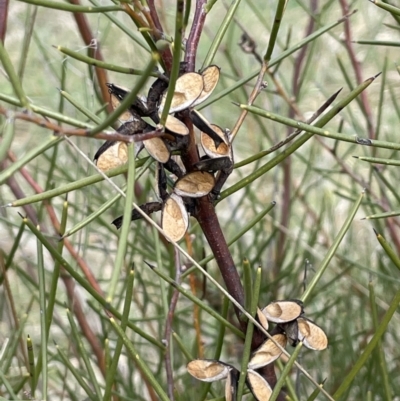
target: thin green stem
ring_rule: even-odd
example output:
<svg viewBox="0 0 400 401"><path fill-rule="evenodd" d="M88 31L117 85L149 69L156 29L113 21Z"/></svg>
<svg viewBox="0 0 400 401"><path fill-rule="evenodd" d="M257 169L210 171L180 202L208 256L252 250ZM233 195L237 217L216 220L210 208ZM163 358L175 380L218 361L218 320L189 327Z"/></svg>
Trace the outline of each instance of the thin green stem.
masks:
<svg viewBox="0 0 400 401"><path fill-rule="evenodd" d="M146 379L158 395L162 401L170 401L167 395L160 385L159 381L156 379L146 363L144 361L139 355L136 349L125 333L119 325L115 322L114 318L110 318L110 322L112 327L120 338L121 338L128 352L140 369L142 373L146 378Z"/></svg>
<svg viewBox="0 0 400 401"><path fill-rule="evenodd" d="M364 190L350 212L343 225L331 246L327 252L324 258L321 262L320 268L313 277L311 281L308 285L306 290L303 294L300 299L305 303L308 298L321 278L328 266L331 260L335 254L343 238L347 232L355 216L364 197Z"/></svg>
<svg viewBox="0 0 400 401"><path fill-rule="evenodd" d="M381 371L383 386L384 395L386 401L392 401L392 393L388 375L388 371L387 364L385 358L385 354L382 345L382 341L379 341L377 347L378 356L379 360L379 366ZM369 287L370 303L373 321L374 329L376 331L379 324L378 319L378 315L376 301L374 285L372 281L369 282Z"/></svg>
<svg viewBox="0 0 400 401"><path fill-rule="evenodd" d="M266 52L264 56L264 60L267 64L270 61L272 54L277 38L279 30L285 9L287 1L285 0L279 0L276 10L275 14L274 21L270 35L268 45Z"/></svg>
<svg viewBox="0 0 400 401"><path fill-rule="evenodd" d="M390 245L382 235L378 233L374 230L377 238L382 247L387 255L398 269L400 270L400 259L396 253L394 251Z"/></svg>
<svg viewBox="0 0 400 401"><path fill-rule="evenodd" d="M14 91L16 95L19 99L20 104L26 109L30 109L30 105L28 100L22 87L22 84L14 68L7 51L6 50L2 41L0 39L0 59L3 65L5 71L13 87Z"/></svg>
<svg viewBox="0 0 400 401"><path fill-rule="evenodd" d="M98 67L108 70L126 74L134 75L138 75L142 76L146 74L145 70L141 70L132 68L118 66L114 64L107 63L103 61L87 56L75 51L66 48L61 46L53 46L58 50L64 54L65 54L84 63ZM160 73L152 71L147 75L155 77L160 77Z"/></svg>
<svg viewBox="0 0 400 401"><path fill-rule="evenodd" d="M126 255L127 246L130 228L132 209L132 205L134 201L135 173L135 148L134 144L128 144L128 165L127 190L126 194L122 226L120 233L116 258L114 267L109 285L107 298L106 299L110 304L113 300L117 285L120 278L122 269Z"/></svg>
<svg viewBox="0 0 400 401"><path fill-rule="evenodd" d="M182 48L183 14L184 3L183 0L177 0L176 5L175 33L174 39L173 54L173 60L169 84L164 106L162 112L160 119L160 124L164 126L169 113L170 106L175 92L176 81L179 75Z"/></svg>
<svg viewBox="0 0 400 401"><path fill-rule="evenodd" d="M366 146L396 150L400 150L400 144L391 142L362 138L355 135L348 135L323 129L286 117L252 106L241 104L240 108L261 116L270 120L279 122L285 125L290 126L303 131L325 137ZM360 159L365 160L361 156Z"/></svg>
<svg viewBox="0 0 400 401"><path fill-rule="evenodd" d="M226 190L222 192L219 201L220 201L246 186L260 177L287 158L291 154L294 152L310 139L314 135L311 133L303 133L299 138L279 154L270 160L256 171L238 182ZM315 122L315 127L321 128L354 99L374 81L375 77L372 77L364 82L348 94L344 99L339 102Z"/></svg>
<svg viewBox="0 0 400 401"><path fill-rule="evenodd" d="M233 0L229 7L225 16L220 25L217 33L211 45L205 58L202 67L203 70L207 66L211 65L216 54L224 37L226 32L236 13L241 0Z"/></svg>
<svg viewBox="0 0 400 401"><path fill-rule="evenodd" d="M102 13L114 11L125 11L123 7L117 6L108 6L98 7L84 6L76 5L68 3L56 2L48 0L18 0L25 3L26 3L44 7L54 9L65 11L83 13Z"/></svg>
<svg viewBox="0 0 400 401"><path fill-rule="evenodd" d="M41 396L44 401L47 401L48 397L47 391L48 387L48 377L47 344L47 339L46 330L47 326L46 311L46 300L45 277L44 265L43 252L43 247L38 237L37 242L38 264L39 290L40 318L41 336L41 358L43 362L41 371L42 389L42 394ZM37 383L38 377L35 377Z"/></svg>
<svg viewBox="0 0 400 401"><path fill-rule="evenodd" d="M106 376L106 385L104 394L103 401L107 401L111 399L113 384L115 380L116 375L122 349L123 343L122 339L119 337L116 345L113 357ZM129 314L132 301L134 278L134 272L133 267L129 272L127 279L127 287L126 289L124 306L121 321L121 330L125 332L126 330L129 319Z"/></svg>
<svg viewBox="0 0 400 401"><path fill-rule="evenodd" d="M287 377L290 373L295 362L302 348L303 343L300 341L296 347L293 353L289 359L277 382L269 399L269 401L276 401L277 397L278 397Z"/></svg>
<svg viewBox="0 0 400 401"><path fill-rule="evenodd" d="M79 275L76 271L57 251L50 243L48 239L37 229L34 224L26 218L24 218L24 222L49 252L72 277L96 300L108 311L112 313L116 318L121 319L121 315L117 309L112 306L99 294L93 289L83 277ZM135 325L131 322L129 322L128 326L142 337L154 345L163 350L165 349L164 345L159 341L155 339Z"/></svg>
<svg viewBox="0 0 400 401"><path fill-rule="evenodd" d="M358 359L353 365L352 369L346 375L345 379L333 395L333 399L337 400L348 390L355 377L360 370L364 367L365 363L370 355L377 345L380 340L382 336L385 332L390 321L392 317L396 311L400 303L400 290L398 290L390 304L389 308L383 317L381 322L380 322L376 331L372 338Z"/></svg>
<svg viewBox="0 0 400 401"><path fill-rule="evenodd" d="M251 348L253 337L254 327L253 322L249 320L247 325L246 334L243 352L242 358L241 369L238 386L237 395L237 399L241 401L244 388L244 386L247 374L247 366L250 358L251 352ZM251 316L255 316L257 311L261 281L261 275L262 271L260 267L258 267L256 273L251 294L251 307L250 311Z"/></svg>

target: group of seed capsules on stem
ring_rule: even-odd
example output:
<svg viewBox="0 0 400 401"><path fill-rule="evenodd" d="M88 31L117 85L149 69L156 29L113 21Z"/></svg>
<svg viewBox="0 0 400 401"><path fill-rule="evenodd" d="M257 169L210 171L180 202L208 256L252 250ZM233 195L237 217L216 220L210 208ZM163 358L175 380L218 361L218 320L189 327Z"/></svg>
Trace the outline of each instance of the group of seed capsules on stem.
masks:
<svg viewBox="0 0 400 401"><path fill-rule="evenodd" d="M307 348L320 351L326 349L328 345L327 336L321 328L309 319L304 316L303 302L297 300L290 300L286 301L274 301L261 310L257 310L257 316L260 323L267 331L269 327L269 321L276 324L272 332L272 337L264 341L259 348L254 351L249 360L247 367L246 384L257 401L268 401L272 393L272 388L266 380L256 370L270 364L280 357L287 342L294 347L301 341ZM207 382L212 382L226 379L225 392L226 401L235 401L240 373L234 366L217 360L197 359L188 363L187 370L196 379Z"/></svg>
<svg viewBox="0 0 400 401"><path fill-rule="evenodd" d="M210 123L194 108L209 97L218 83L220 72L219 67L212 65L197 73L193 72L183 73L186 65L182 62L180 75L177 80L169 112L164 127L160 127L160 119L165 105L168 87L168 77L161 76L150 87L147 98L138 96L129 108L119 117L120 127L116 130L122 135L132 135L150 133L158 130L166 133L165 137L155 137L136 142L135 157L144 148L157 163L157 183L160 201L146 203L139 207L147 214L162 210L161 225L168 239L177 242L185 235L189 223L188 215L195 213L196 199L208 195L214 200L218 198L221 189L233 167L232 139L229 130ZM277 324L272 331L272 338L267 338L252 355L247 366L246 383L256 399L260 401L268 401L272 393L271 386L256 370L264 367L280 357L288 341L294 347L301 341L306 347L315 350L324 350L328 344L327 338L323 330L313 322L305 317L302 302L298 300L274 301L257 313L258 320L266 331L269 327L269 321ZM195 359L187 365L188 372L198 380L210 382L226 379L225 396L227 401L235 401L240 373L234 366L217 360ZM94 158L97 167L102 171L106 171L126 163L128 159L127 143L123 142L107 141L99 149ZM196 147L200 157L198 161L187 172L181 158L188 149L190 138L188 127L183 121L186 117L200 130L200 144ZM117 108L128 92L125 88L113 84L108 84L112 107ZM173 181L171 193L167 193L168 179L165 170L172 173ZM138 211L132 210L131 220L140 219L141 215ZM112 222L118 229L122 223L122 216ZM149 118L156 126L147 122Z"/></svg>
<svg viewBox="0 0 400 401"><path fill-rule="evenodd" d="M163 137L154 137L136 143L135 156L144 148L157 162L157 185L161 202L149 202L139 207L147 214L162 210L161 225L168 239L177 242L183 237L187 230L189 222L188 215L194 213L196 206L196 199L208 195L213 199L218 198L221 189L233 167L233 155L229 130L210 123L194 108L209 97L217 85L220 74L219 66L211 65L199 72L184 73L185 63L181 63L181 75L177 79L172 100L164 127L159 126L166 99L168 87L168 78L164 76L157 78L150 88L147 97L137 97L129 108L119 118L120 126L117 130L120 134L127 135L143 134L161 130L168 134ZM127 146L125 142L106 141L99 149L93 159L100 170L106 171L126 163L128 158ZM180 158L188 149L190 138L188 126L182 121L185 117L190 119L191 123L199 129L201 145L196 148L199 153L199 161L190 167L191 171L186 170ZM127 90L114 84L108 84L112 107L116 108L127 94ZM168 193L168 180L165 170L171 172L173 177L172 192ZM141 214L133 209L131 219L135 220L141 218ZM122 216L112 222L118 229L122 223ZM155 126L148 122L150 119Z"/></svg>

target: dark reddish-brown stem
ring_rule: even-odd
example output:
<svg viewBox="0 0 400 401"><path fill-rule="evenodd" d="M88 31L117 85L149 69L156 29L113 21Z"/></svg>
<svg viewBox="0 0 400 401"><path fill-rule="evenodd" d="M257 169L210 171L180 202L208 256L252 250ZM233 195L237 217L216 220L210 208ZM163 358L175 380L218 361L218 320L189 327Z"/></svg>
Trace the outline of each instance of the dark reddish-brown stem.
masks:
<svg viewBox="0 0 400 401"><path fill-rule="evenodd" d="M190 33L187 41L185 58L185 62L187 62L186 70L189 72L195 71L195 65L197 49L205 21L206 15L204 8L207 0L197 0L196 4L194 17Z"/></svg>
<svg viewBox="0 0 400 401"><path fill-rule="evenodd" d="M158 32L154 32L155 38L155 39L159 39L162 37L163 33L163 29L159 19L157 11L155 5L154 0L148 0L147 2L152 20L154 25ZM173 59L171 51L169 47L164 50L160 52L160 54L164 62L164 63L166 70L167 75L169 75L172 67L172 63Z"/></svg>
<svg viewBox="0 0 400 401"><path fill-rule="evenodd" d="M7 25L8 8L9 0L0 0L0 39L3 44L4 44L6 35Z"/></svg>
<svg viewBox="0 0 400 401"><path fill-rule="evenodd" d="M233 260L218 220L212 200L207 196L198 199L195 215L210 246L220 270L228 292L242 305L244 305L244 292L237 269ZM190 134L191 140L186 153L182 155L182 160L188 172L191 171L195 163L199 161L199 157L194 139L193 125L191 121L188 117L184 117L183 121L188 126ZM240 310L235 309L240 322L242 322ZM242 324L242 328L245 330L246 324Z"/></svg>
<svg viewBox="0 0 400 401"><path fill-rule="evenodd" d="M350 21L348 17L344 21L345 45L352 65L355 73L357 84L360 85L364 81L361 70L360 62L357 60L354 49L354 46L352 42L352 38L350 26ZM370 103L369 103L366 91L362 91L360 95L362 104L367 118L367 126L369 138L375 139L375 133L372 121L372 115ZM346 0L340 0L343 15L349 15L349 6Z"/></svg>
<svg viewBox="0 0 400 401"><path fill-rule="evenodd" d="M92 33L87 19L85 15L81 13L74 13L74 17L75 19L82 38L86 46L90 46L94 37ZM108 81L106 71L103 69L98 67L94 67L103 101L104 103L108 103L109 97L108 89L106 85ZM89 48L89 56L96 59L103 61L104 60L100 49L100 45L97 41L95 48ZM79 0L69 0L71 4L81 5ZM109 103L107 107L109 112L112 112L112 107Z"/></svg>

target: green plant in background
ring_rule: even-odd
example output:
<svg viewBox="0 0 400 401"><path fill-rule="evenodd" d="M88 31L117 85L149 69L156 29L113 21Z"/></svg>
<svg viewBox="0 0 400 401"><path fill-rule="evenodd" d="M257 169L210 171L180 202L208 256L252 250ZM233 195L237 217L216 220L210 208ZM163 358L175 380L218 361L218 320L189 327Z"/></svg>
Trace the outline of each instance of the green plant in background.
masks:
<svg viewBox="0 0 400 401"><path fill-rule="evenodd" d="M0 3L0 115L1 131L0 154L1 213L0 218L0 396L6 399L185 400L226 399L295 400L395 399L400 393L398 374L398 277L400 242L398 234L397 152L399 147L396 61L388 46L397 46L400 10L387 2L345 1L277 1L268 5L257 0L227 4L221 1L134 2L89 3L28 0ZM296 347L292 353L282 347L287 340ZM202 383L189 376L186 366L195 377L217 383ZM303 345L323 352L305 351Z"/></svg>

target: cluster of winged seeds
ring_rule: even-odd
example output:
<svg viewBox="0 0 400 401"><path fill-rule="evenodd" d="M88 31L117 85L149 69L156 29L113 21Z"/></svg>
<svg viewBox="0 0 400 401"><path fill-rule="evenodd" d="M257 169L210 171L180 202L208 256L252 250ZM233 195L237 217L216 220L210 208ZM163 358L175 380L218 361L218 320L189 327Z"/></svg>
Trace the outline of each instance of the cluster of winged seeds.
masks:
<svg viewBox="0 0 400 401"><path fill-rule="evenodd" d="M181 73L177 81L165 126L160 126L160 119L165 105L168 88L168 78L162 75L154 82L149 90L147 97L137 97L129 109L119 117L120 126L117 130L120 134L132 136L140 134L148 134L149 139L136 141L136 155L144 148L158 164L157 171L160 202L149 202L139 207L147 214L162 210L162 227L168 238L173 241L179 241L188 230L188 214L193 212L196 205L196 199L208 195L217 198L224 183L232 170L233 160L230 132L208 122L194 107L209 97L217 85L220 74L220 68L212 64L200 72ZM106 171L126 163L128 158L127 146L126 142L107 141L100 148L93 159L100 170ZM182 157L190 146L191 137L188 126L183 122L187 119L200 130L200 144L195 146L199 156L199 161L189 166L183 162ZM128 92L123 88L113 84L108 84L112 106L117 108ZM167 190L167 180L165 169L171 173L174 182L170 194ZM141 214L133 209L131 220L141 219ZM112 222L118 229L123 222L120 216ZM163 137L151 137L151 133L161 133L166 133ZM181 72L186 67L182 63Z"/></svg>
<svg viewBox="0 0 400 401"><path fill-rule="evenodd" d="M260 401L268 401L272 393L272 389L268 382L255 370L263 367L273 362L280 357L288 341L294 347L301 341L308 348L314 350L322 350L327 348L328 342L326 335L322 329L313 322L305 317L302 301L296 300L274 301L261 310L258 310L257 315L261 325L267 330L269 326L269 322L276 323L272 337L268 339L252 354L247 367L246 383L256 399ZM188 363L187 370L192 376L201 381L210 382L227 379L225 387L225 397L227 401L235 401L240 372L233 366L217 360L197 359Z"/></svg>

